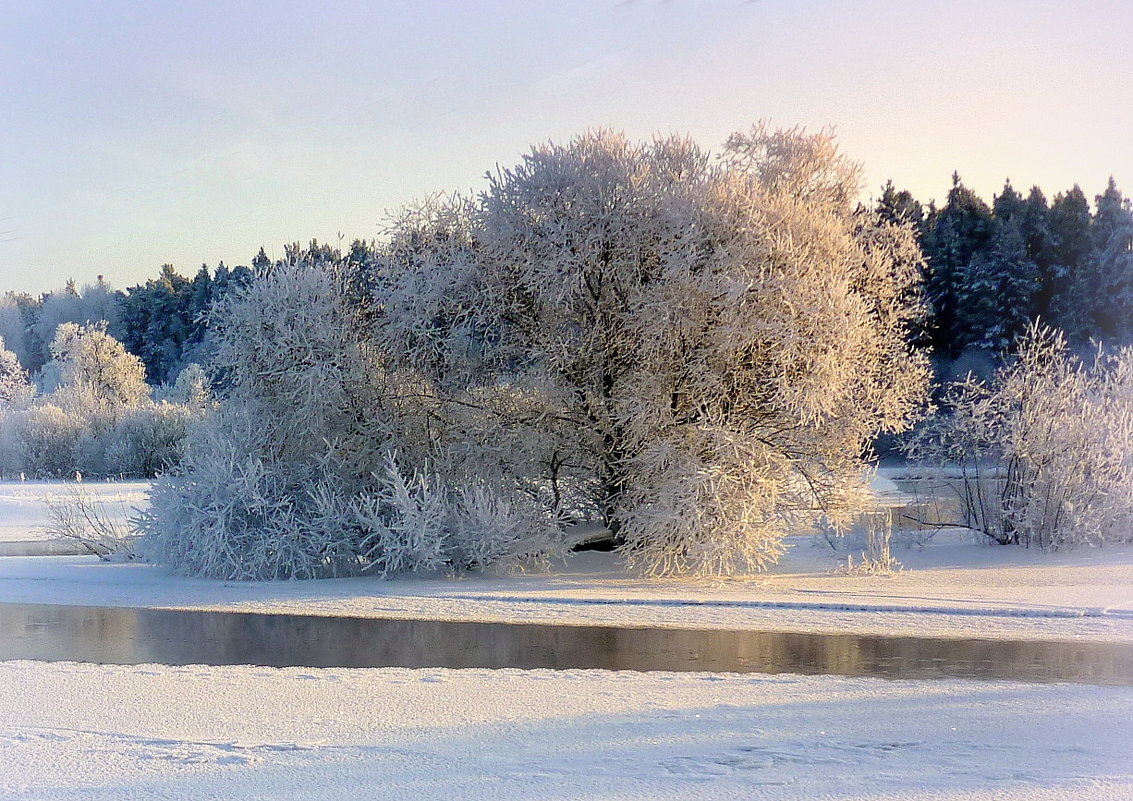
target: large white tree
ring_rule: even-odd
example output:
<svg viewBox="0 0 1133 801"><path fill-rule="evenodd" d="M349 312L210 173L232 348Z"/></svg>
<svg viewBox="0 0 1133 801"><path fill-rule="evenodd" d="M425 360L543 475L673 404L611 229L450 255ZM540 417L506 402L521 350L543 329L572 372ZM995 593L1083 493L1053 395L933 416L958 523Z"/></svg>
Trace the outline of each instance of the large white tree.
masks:
<svg viewBox="0 0 1133 801"><path fill-rule="evenodd" d="M687 139L671 136L640 145L607 131L535 148L518 166L495 172L480 197L431 200L402 214L372 264L295 260L268 270L244 290L229 294L211 316L221 407L197 432L180 473L158 481L143 527L157 556L181 571L226 578L263 578L467 567L561 552L563 523L600 522L610 530L631 562L654 574L759 568L778 557L784 533L807 521L847 519L862 503L863 457L874 434L900 430L925 396L927 361L907 345L907 328L922 311L917 286L921 259L911 233L856 207L858 170L838 154L828 136L757 129L732 137L722 158L713 158ZM359 286L373 293L359 307Z"/></svg>
<svg viewBox="0 0 1133 801"><path fill-rule="evenodd" d="M784 532L822 514L842 520L859 507L864 452L875 433L901 430L924 396L928 378L926 360L907 345L908 326L922 311L917 288L921 258L910 231L883 222L855 206L860 175L825 135L757 129L731 137L722 159L714 159L688 140L673 136L638 145L613 132L592 132L564 145L536 146L518 166L489 175L489 188L477 200L433 201L406 214L396 225L378 277L377 343L390 359L427 376L443 406L444 435L542 499L550 515L599 519L614 532L629 559L652 573L760 568L777 558Z"/></svg>

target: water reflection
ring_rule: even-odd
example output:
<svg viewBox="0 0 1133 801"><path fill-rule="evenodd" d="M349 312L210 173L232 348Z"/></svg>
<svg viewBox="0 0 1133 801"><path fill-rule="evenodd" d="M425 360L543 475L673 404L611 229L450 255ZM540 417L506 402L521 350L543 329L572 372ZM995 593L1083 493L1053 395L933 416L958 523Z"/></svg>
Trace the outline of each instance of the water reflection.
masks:
<svg viewBox="0 0 1133 801"><path fill-rule="evenodd" d="M593 668L617 670L716 671L823 674L901 678L954 677L1133 685L1133 644L1059 641L1015 641L815 634L805 633L480 623L96 607L0 604L0 659L70 660L122 664L243 664L316 667Z"/></svg>

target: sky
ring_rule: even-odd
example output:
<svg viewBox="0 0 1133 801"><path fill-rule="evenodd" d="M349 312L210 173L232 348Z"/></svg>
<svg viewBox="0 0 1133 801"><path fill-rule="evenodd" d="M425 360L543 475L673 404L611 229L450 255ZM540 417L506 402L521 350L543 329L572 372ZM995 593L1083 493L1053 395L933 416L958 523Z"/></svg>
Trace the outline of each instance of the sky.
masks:
<svg viewBox="0 0 1133 801"><path fill-rule="evenodd" d="M203 264L247 264L261 246L278 256L287 242L380 237L388 211L431 193L482 189L487 170L516 163L531 145L607 126L644 140L656 133L683 132L715 151L731 132L766 118L775 126L833 127L844 152L865 165L864 199L876 195L887 178L924 201L945 199L953 170L989 201L1008 177L1022 191L1037 183L1049 197L1078 183L1091 199L1112 175L1126 194L1133 194L1133 1L955 0L598 0L485 2L241 2L4 0L0 5L0 291L42 292L101 276L120 289L156 276L165 262L190 275Z"/></svg>

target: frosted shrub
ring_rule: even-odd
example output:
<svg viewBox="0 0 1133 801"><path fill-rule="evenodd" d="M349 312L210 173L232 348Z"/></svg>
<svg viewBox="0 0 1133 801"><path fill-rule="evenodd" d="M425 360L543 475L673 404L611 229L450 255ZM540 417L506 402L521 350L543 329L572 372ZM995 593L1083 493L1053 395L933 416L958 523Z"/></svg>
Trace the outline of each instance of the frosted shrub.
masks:
<svg viewBox="0 0 1133 801"><path fill-rule="evenodd" d="M77 542L104 561L129 561L139 558L136 550L137 538L127 527L118 521L112 511L94 494L88 491L82 483L73 483L66 486L62 495L47 499L50 521L46 528L48 534Z"/></svg>
<svg viewBox="0 0 1133 801"><path fill-rule="evenodd" d="M1100 350L1088 362L1070 353L1061 332L1035 326L1020 344L1017 358L997 371L990 385L971 379L954 385L949 402L951 413L939 415L909 441L910 455L959 469L959 479L954 482L961 500L965 525L1001 544L1015 543L1045 547L1133 540L1133 349Z"/></svg>
<svg viewBox="0 0 1133 801"><path fill-rule="evenodd" d="M213 406L214 400L211 382L202 366L195 363L190 363L179 372L173 385L164 399L172 403L183 405L193 409L205 410Z"/></svg>
<svg viewBox="0 0 1133 801"><path fill-rule="evenodd" d="M213 418L195 427L185 459L178 471L158 478L151 487L150 506L134 523L145 536L144 545L147 557L171 566L179 572L214 578L260 580L279 578L310 578L330 573L326 551L330 543L310 526L305 526L297 513L304 487L287 483L296 477L274 470L264 456L259 427L252 418L231 412L222 418Z"/></svg>
<svg viewBox="0 0 1133 801"><path fill-rule="evenodd" d="M725 159L715 161L687 139L669 137L638 145L615 133L594 132L564 145L537 146L518 166L493 173L478 200L431 201L399 220L377 284L376 340L392 361L414 366L431 379L441 412L441 432L469 462L501 465L495 471L536 501L545 519L598 520L610 529L632 563L648 573L719 572L763 567L779 557L783 533L821 517L847 521L863 502L861 454L877 431L899 431L924 397L927 361L907 346L906 328L922 311L916 289L921 260L911 233L856 209L859 170L839 155L828 137L756 129L730 139Z"/></svg>
<svg viewBox="0 0 1133 801"><path fill-rule="evenodd" d="M81 446L87 438L87 431L81 419L54 404L44 403L34 406L15 416L13 423L18 444L22 469L29 475L44 478L62 478L74 475Z"/></svg>
<svg viewBox="0 0 1133 801"><path fill-rule="evenodd" d="M199 410L189 406L164 402L147 403L130 410L108 433L102 446L109 471L118 475L149 477L157 476L179 463L190 424L201 415Z"/></svg>
<svg viewBox="0 0 1133 801"><path fill-rule="evenodd" d="M256 580L467 568L505 559L526 548L514 545L514 525L503 537L486 538L467 548L459 521L473 518L449 483L438 479L429 456L451 465L430 436L429 425L436 425L427 389L414 381L413 371L388 372L371 345L362 338L356 309L348 304L340 270L332 264L298 261L266 271L246 288L228 294L212 314L214 370L220 381L222 401L204 422L192 428L181 467L154 482L150 507L137 521L152 557L181 572L215 578Z"/></svg>

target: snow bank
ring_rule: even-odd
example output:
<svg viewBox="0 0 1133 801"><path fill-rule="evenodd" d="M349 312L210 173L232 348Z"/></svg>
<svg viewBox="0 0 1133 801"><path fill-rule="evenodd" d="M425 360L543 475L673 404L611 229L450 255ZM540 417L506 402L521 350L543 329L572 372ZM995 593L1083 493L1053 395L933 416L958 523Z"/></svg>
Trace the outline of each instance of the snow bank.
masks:
<svg viewBox="0 0 1133 801"><path fill-rule="evenodd" d="M835 575L848 553L844 542L837 551L810 537L788 537L786 557L768 573L715 581L683 579L644 580L627 577L616 555L595 553L579 554L546 573L511 576L403 577L388 581L371 578L265 583L219 582L175 577L152 565L104 565L89 557L0 558L0 602L84 604L460 620L767 629L874 634L1133 640L1133 547L1085 548L1049 553L1012 547L991 547L950 531L905 547L894 545L893 554L906 568L891 577ZM63 483L0 482L0 538L29 539L48 520L44 497L67 491ZM144 504L148 482L108 483L84 483L123 519ZM874 486L879 495L894 495L880 477Z"/></svg>

